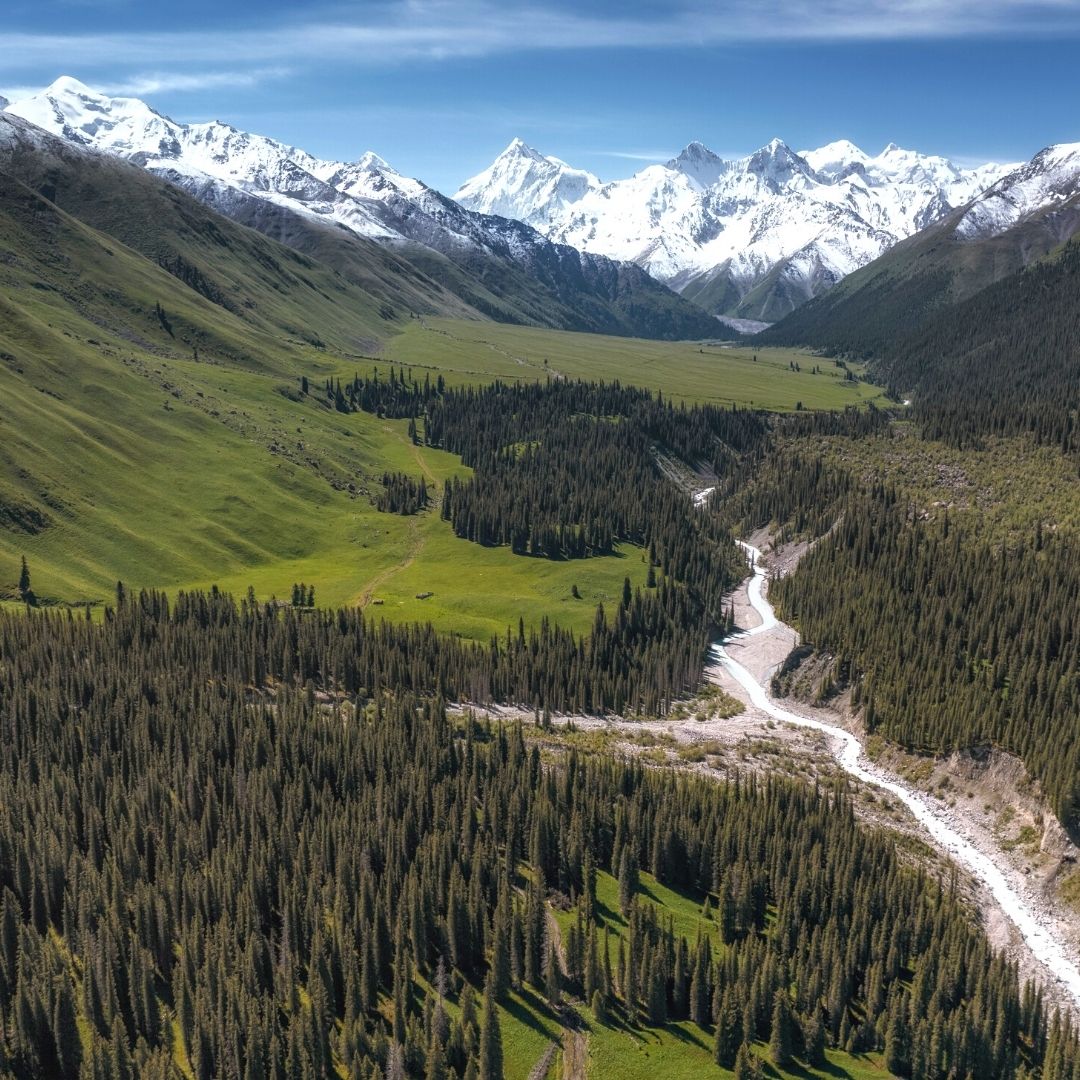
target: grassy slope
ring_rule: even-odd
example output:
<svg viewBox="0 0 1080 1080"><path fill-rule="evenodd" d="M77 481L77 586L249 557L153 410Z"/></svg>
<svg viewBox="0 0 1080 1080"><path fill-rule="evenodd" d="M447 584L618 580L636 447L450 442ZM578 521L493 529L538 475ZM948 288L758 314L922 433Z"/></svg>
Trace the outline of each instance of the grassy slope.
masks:
<svg viewBox="0 0 1080 1080"><path fill-rule="evenodd" d="M402 469L441 480L462 467L450 455L410 446L403 425L360 414L344 417L296 394L300 372L316 378L344 363L311 346L285 341L211 303L135 253L70 218L6 178L0 247L16 255L0 267L0 461L0 507L7 527L0 530L0 588L14 585L20 553L30 558L35 589L42 597L81 601L108 598L116 581L173 588L215 581L240 592L251 582L262 595L288 595L293 581L315 582L320 603L350 603L371 585L388 613L432 618L444 628L484 636L512 621L511 611L483 594L511 597L530 621L554 614L582 629L591 622L591 599L615 596L625 574L644 579L640 558L615 558L555 566L458 541L435 513L407 519L376 513L365 493L384 469ZM377 330L381 317L353 310L352 326ZM154 312L161 302L174 333L168 334ZM396 573L412 549L425 557ZM569 601L572 584L579 582L585 601ZM191 359L191 340L200 341L200 361ZM436 592L428 602L414 600L420 591Z"/></svg>
<svg viewBox="0 0 1080 1080"><path fill-rule="evenodd" d="M374 609L396 618L426 618L443 629L483 638L523 617L532 624L547 616L583 631L590 624L595 600L616 597L625 575L642 582L646 568L634 549L612 558L560 563L525 558L459 541L435 511L408 519L376 513L368 497L384 469L399 469L440 482L462 467L450 455L410 446L403 425L364 415L342 416L297 393L300 377L348 376L388 360L444 373L450 382L543 376L547 373L642 382L675 397L783 408L833 406L866 399L873 389L841 382L827 365L820 376L788 368L793 352L762 352L756 364L747 350L569 334L471 321L408 316L439 298L413 275L388 313L384 297L401 275L379 257L347 277L218 215L136 168L98 157L75 170L62 147L53 158L20 144L5 151L5 165L35 186L0 171L0 601L13 593L20 555L27 555L39 597L65 601L106 601L120 578L130 587L180 588L215 583L235 592L288 596L294 582L314 583L319 604L383 601ZM177 261L198 269L197 291L161 268Z"/></svg>
<svg viewBox="0 0 1080 1080"><path fill-rule="evenodd" d="M0 266L0 376L1 502L9 517L0 533L0 590L14 586L20 554L27 554L38 594L67 601L107 599L119 578L131 586L183 587L216 583L240 593L251 583L260 596L287 596L294 581L314 582L320 604L380 599L388 616L430 618L441 628L483 638L523 616L532 623L547 615L582 630L589 626L594 600L615 597L625 575L641 582L646 568L632 549L622 557L563 563L526 559L459 541L434 512L407 519L376 513L366 495L383 469L401 469L441 481L461 466L447 454L410 446L402 423L331 412L296 392L300 374L319 379L373 366L284 336L267 315L248 320L205 299L135 252L68 216L8 179L0 225L0 247L18 255ZM523 369L504 352L479 343L488 338L515 347L522 339L572 374L644 380L679 395L790 405L797 394L809 404L834 404L866 394L829 375L796 374L764 355L756 365L737 349L698 354L697 347L534 331L477 323L445 322L436 334L413 319L386 350L397 359L422 342L424 360L454 381L481 381ZM385 319L359 296L339 334L387 334ZM294 297L286 289L278 317L291 319ZM171 335L154 314L157 302L166 310ZM262 298L266 285L248 281L246 291ZM543 365L523 370L540 378ZM584 600L569 598L576 583Z"/></svg>
<svg viewBox="0 0 1080 1080"><path fill-rule="evenodd" d="M436 318L409 321L402 333L388 340L383 353L390 362L410 364L418 372L427 367L444 372L451 382L479 382L495 377L503 380L542 379L551 376L621 381L650 387L677 401L748 405L773 410L792 410L800 400L807 409L834 408L879 399L880 389L865 383L844 383L841 369L796 350L707 345L695 342L669 343L586 334L558 333L532 328ZM790 360L799 363L801 372L790 370ZM811 374L814 364L820 364L820 374Z"/></svg>

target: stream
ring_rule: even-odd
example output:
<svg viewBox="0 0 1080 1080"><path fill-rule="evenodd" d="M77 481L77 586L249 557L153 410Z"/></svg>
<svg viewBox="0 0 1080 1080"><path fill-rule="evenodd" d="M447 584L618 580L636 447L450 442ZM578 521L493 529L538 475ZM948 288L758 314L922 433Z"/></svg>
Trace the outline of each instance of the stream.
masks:
<svg viewBox="0 0 1080 1080"><path fill-rule="evenodd" d="M1040 913L1032 898L1014 885L996 864L992 855L976 845L949 816L946 808L873 765L866 757L858 737L844 729L791 711L774 703L764 686L726 652L722 643L711 646L712 654L747 693L753 705L780 722L818 730L828 736L830 749L838 764L856 779L892 794L908 808L936 846L983 884L1010 922L1015 926L1033 955L1075 1005L1080 1006L1080 969L1069 957L1048 919ZM760 561L761 551L741 541L740 545L749 555L753 574L748 587L749 602L761 619L761 626L736 633L733 639L765 633L783 624L778 621L772 606L765 597L762 589L767 579Z"/></svg>

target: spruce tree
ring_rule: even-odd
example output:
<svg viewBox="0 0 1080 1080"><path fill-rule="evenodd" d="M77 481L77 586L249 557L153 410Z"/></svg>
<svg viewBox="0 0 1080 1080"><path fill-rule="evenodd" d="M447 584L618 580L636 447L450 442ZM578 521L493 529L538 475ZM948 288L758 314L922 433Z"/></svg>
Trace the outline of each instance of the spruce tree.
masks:
<svg viewBox="0 0 1080 1080"><path fill-rule="evenodd" d="M618 875L619 897L620 909L624 917L628 916L635 896L638 890L639 884L637 860L629 845L624 845L622 853Z"/></svg>
<svg viewBox="0 0 1080 1080"><path fill-rule="evenodd" d="M825 1062L825 1029L817 1009L815 1009L812 1015L806 1019L802 1026L805 1061L812 1067L821 1067Z"/></svg>
<svg viewBox="0 0 1080 1080"><path fill-rule="evenodd" d="M481 1027L477 1068L478 1080L503 1080L503 1055L498 1008L495 995L493 978L489 972L485 985L483 1018Z"/></svg>
<svg viewBox="0 0 1080 1080"><path fill-rule="evenodd" d="M757 1080L761 1073L756 1060L748 1043L742 1043L739 1048L735 1058L734 1067L734 1080Z"/></svg>
<svg viewBox="0 0 1080 1080"><path fill-rule="evenodd" d="M742 1043L742 1032L737 1010L729 992L725 991L720 1008L717 1015L713 1043L713 1056L716 1063L726 1068L733 1067L738 1050Z"/></svg>
<svg viewBox="0 0 1080 1080"><path fill-rule="evenodd" d="M775 993L771 1021L769 1052L770 1058L775 1065L783 1068L790 1062L792 1054L792 1019L790 999L787 992L779 988Z"/></svg>

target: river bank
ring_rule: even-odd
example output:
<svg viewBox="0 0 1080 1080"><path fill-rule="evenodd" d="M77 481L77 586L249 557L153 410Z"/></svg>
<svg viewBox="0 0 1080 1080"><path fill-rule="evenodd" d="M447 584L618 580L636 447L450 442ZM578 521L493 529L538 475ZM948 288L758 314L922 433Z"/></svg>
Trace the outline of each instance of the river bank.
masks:
<svg viewBox="0 0 1080 1080"><path fill-rule="evenodd" d="M726 691L742 697L751 708L778 723L810 729L824 736L836 763L851 776L897 800L918 825L926 840L973 878L987 929L998 946L1006 948L1020 965L1023 974L1037 979L1056 1003L1076 1009L1080 1004L1080 966L1074 930L1067 919L1031 888L1021 868L1013 864L994 837L963 811L917 788L869 760L852 724L837 712L773 700L767 689L773 672L798 642L795 630L778 621L767 599L767 575L757 547L742 545L752 557L753 573L736 604L736 621L741 629L729 640L714 646L711 675Z"/></svg>

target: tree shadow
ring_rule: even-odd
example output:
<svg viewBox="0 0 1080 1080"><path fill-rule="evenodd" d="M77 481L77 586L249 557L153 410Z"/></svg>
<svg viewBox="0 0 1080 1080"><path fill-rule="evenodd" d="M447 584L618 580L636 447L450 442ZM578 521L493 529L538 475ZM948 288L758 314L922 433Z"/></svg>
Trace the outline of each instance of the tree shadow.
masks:
<svg viewBox="0 0 1080 1080"><path fill-rule="evenodd" d="M762 1071L764 1075L775 1080L783 1080L783 1078L796 1078L796 1080L817 1080L822 1076L834 1077L840 1080L850 1080L853 1074L836 1063L826 1059L825 1063L812 1071L802 1062L794 1060L785 1067L782 1073L777 1067L766 1059L759 1059Z"/></svg>
<svg viewBox="0 0 1080 1080"><path fill-rule="evenodd" d="M517 1021L537 1032L551 1039L558 1039L561 1032L562 1022L559 1016L542 997L526 986L523 986L501 1002L502 1008ZM548 1020L552 1028L543 1022Z"/></svg>

